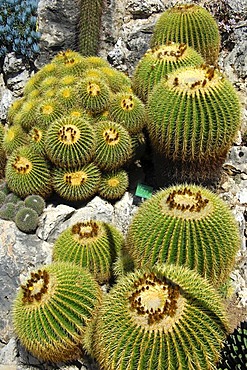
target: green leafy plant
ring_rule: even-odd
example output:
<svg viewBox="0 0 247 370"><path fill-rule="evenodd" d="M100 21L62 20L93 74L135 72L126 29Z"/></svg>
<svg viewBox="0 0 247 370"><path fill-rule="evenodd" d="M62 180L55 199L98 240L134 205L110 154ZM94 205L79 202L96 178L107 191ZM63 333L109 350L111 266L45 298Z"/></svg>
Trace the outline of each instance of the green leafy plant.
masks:
<svg viewBox="0 0 247 370"><path fill-rule="evenodd" d="M59 235L55 242L53 249L53 261L70 262L72 263L88 269L99 283L106 283L112 276L112 265L122 249L124 242L124 238L121 232L114 226L108 223L96 220L86 220L77 223L68 228Z"/></svg>
<svg viewBox="0 0 247 370"><path fill-rule="evenodd" d="M25 206L19 206L19 208L16 212L14 219L15 223L19 230L20 230L25 233L31 233L35 231L38 225L39 221L38 213L33 209L24 205Z"/></svg>
<svg viewBox="0 0 247 370"><path fill-rule="evenodd" d="M35 356L45 361L57 362L73 360L79 357L82 353L82 348L81 343L86 327L94 315L95 310L99 306L101 299L101 292L98 285L91 275L85 270L69 263L54 263L46 266L42 266L38 269L32 272L30 277L25 284L21 285L13 304L13 324L16 335L24 346Z"/></svg>
<svg viewBox="0 0 247 370"><path fill-rule="evenodd" d="M128 252L132 257L136 267L151 266L157 263L169 263L187 266L194 270L217 286L226 281L235 261L235 257L240 245L239 230L233 215L222 199L209 190L201 186L183 184L169 187L159 191L141 205L131 221L127 234L127 240L126 247Z"/></svg>
<svg viewBox="0 0 247 370"><path fill-rule="evenodd" d="M178 4L162 13L155 25L150 43L152 47L164 44L169 41L188 44L190 46L200 53L207 63L212 64L216 64L218 59L220 43L220 36L217 24L210 12L204 8L196 4Z"/></svg>
<svg viewBox="0 0 247 370"><path fill-rule="evenodd" d="M222 342L225 338L228 327L227 316L220 298L208 282L193 271L180 266L168 265L159 265L150 270L137 270L121 278L104 298L96 319L91 341L88 335L86 344L89 351L93 348L93 353L98 361L102 370L129 369L151 370L170 369L192 370L211 369L219 359Z"/></svg>

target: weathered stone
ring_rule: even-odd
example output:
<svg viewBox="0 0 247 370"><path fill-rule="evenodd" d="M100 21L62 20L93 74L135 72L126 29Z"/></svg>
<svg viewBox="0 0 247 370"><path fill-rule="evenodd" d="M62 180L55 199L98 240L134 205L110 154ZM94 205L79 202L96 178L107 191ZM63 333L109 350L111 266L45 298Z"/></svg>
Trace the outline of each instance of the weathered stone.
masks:
<svg viewBox="0 0 247 370"><path fill-rule="evenodd" d="M131 193L126 192L122 198L118 201L116 203L114 207L113 219L112 220L113 224L118 228L125 234L131 221L132 215L132 208L136 206L133 206L133 197Z"/></svg>
<svg viewBox="0 0 247 370"><path fill-rule="evenodd" d="M13 93L6 87L3 79L3 75L1 74L0 74L0 120L1 120L5 121L7 117L7 111L9 107L14 99L13 97Z"/></svg>
<svg viewBox="0 0 247 370"><path fill-rule="evenodd" d="M0 364L7 365L16 365L17 359L17 353L16 342L14 338L11 338L7 344L7 345L2 348L0 352Z"/></svg>
<svg viewBox="0 0 247 370"><path fill-rule="evenodd" d="M147 18L154 13L156 13L164 11L165 9L164 3L160 0L151 0L145 1L147 0L142 1L136 0L129 0L126 7L126 10L130 12L134 17L135 18Z"/></svg>

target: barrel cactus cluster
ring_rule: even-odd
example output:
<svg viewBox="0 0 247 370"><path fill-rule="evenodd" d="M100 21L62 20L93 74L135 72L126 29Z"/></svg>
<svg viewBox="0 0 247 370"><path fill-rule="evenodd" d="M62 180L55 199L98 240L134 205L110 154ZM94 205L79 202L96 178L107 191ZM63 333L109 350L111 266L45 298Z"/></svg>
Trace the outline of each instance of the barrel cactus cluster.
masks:
<svg viewBox="0 0 247 370"><path fill-rule="evenodd" d="M134 159L143 143L138 141L145 123L145 108L143 102L131 91L131 80L123 73L114 69L104 59L97 57L84 57L76 51L67 50L56 55L51 62L43 67L29 79L24 89L24 95L11 105L8 112L8 126L2 134L1 147L7 158L5 174L9 188L21 197L31 194L38 194L44 198L48 198L54 190L61 198L70 201L83 201L88 199L99 191L100 195L106 199L115 200L121 198L129 185L127 168Z"/></svg>

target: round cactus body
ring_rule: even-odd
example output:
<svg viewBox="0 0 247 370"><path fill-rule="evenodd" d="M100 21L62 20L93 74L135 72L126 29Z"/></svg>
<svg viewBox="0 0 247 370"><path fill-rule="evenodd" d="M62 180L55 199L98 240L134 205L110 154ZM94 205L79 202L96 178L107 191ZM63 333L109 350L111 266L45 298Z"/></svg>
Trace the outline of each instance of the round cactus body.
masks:
<svg viewBox="0 0 247 370"><path fill-rule="evenodd" d="M62 109L61 105L59 105L57 101L52 98L48 98L46 99L42 99L41 103L37 106L37 112L36 110L37 118L37 122L42 125L45 125L47 128L54 121L64 115L64 109Z"/></svg>
<svg viewBox="0 0 247 370"><path fill-rule="evenodd" d="M68 109L78 104L78 96L75 88L71 85L68 86L60 87L55 95L55 98L60 106L66 109Z"/></svg>
<svg viewBox="0 0 247 370"><path fill-rule="evenodd" d="M226 336L227 326L226 314L220 298L209 284L195 272L180 266L162 265L149 270L137 270L122 277L104 298L97 317L93 337L93 347L95 356L103 370L127 369L132 370L152 370L171 369L194 370L211 369L218 360L222 342ZM89 348L91 343L87 343Z"/></svg>
<svg viewBox="0 0 247 370"><path fill-rule="evenodd" d="M95 68L106 67L110 67L110 65L107 60L104 59L100 57L96 56L89 56L85 58L87 62L88 66L88 68Z"/></svg>
<svg viewBox="0 0 247 370"><path fill-rule="evenodd" d="M2 147L6 154L8 156L16 149L21 146L28 143L29 139L27 135L19 124L14 124L16 125L9 126L5 131L2 144Z"/></svg>
<svg viewBox="0 0 247 370"><path fill-rule="evenodd" d="M122 124L122 126L126 128L129 133L134 134L140 132L144 126L146 116L145 109L144 105L138 97L131 93L125 93L120 92L120 93L114 95L110 102L109 108L109 112L110 120L114 121L118 123Z"/></svg>
<svg viewBox="0 0 247 370"><path fill-rule="evenodd" d="M149 98L148 107L148 113L149 117L147 127L150 140L154 150L171 159L186 162L197 160L201 162L203 167L203 162L213 162L215 158L225 157L236 135L240 125L240 104L237 94L232 85L226 78L212 67L203 66L199 67L189 67L181 68L171 73L166 81L162 80L157 84Z"/></svg>
<svg viewBox="0 0 247 370"><path fill-rule="evenodd" d="M0 190L0 208L5 201L6 197L6 193L4 191Z"/></svg>
<svg viewBox="0 0 247 370"><path fill-rule="evenodd" d="M108 84L110 88L113 93L117 93L123 91L128 91L128 89L130 93L131 85L131 79L124 73L113 68L109 67L99 67L98 70L103 73L108 82Z"/></svg>
<svg viewBox="0 0 247 370"><path fill-rule="evenodd" d="M25 98L23 97L21 98L19 98L13 101L12 103L9 107L7 113L8 123L10 124L14 124L15 122L15 117L21 108L25 100Z"/></svg>
<svg viewBox="0 0 247 370"><path fill-rule="evenodd" d="M24 201L25 206L32 209L36 211L38 215L41 215L46 205L45 201L41 196L34 194L27 196Z"/></svg>
<svg viewBox="0 0 247 370"><path fill-rule="evenodd" d="M81 343L85 330L101 300L101 293L98 285L91 275L87 271L68 263L53 263L37 270L31 273L31 276L24 285L22 285L14 301L13 310L13 323L15 332L23 345L34 355L42 360L54 362L67 361L78 358L82 355Z"/></svg>
<svg viewBox="0 0 247 370"><path fill-rule="evenodd" d="M34 125L37 121L37 113L36 115L37 106L40 102L39 98L35 98L37 99L29 99L24 102L20 108L20 110L18 116L18 123L21 125L24 130L28 132Z"/></svg>
<svg viewBox="0 0 247 370"><path fill-rule="evenodd" d="M99 196L100 196L108 200L116 200L121 198L127 190L129 183L129 179L128 174L125 170L121 169L120 170L116 170L106 173L102 175L100 184L98 190Z"/></svg>
<svg viewBox="0 0 247 370"><path fill-rule="evenodd" d="M106 120L98 123L95 128L96 134L96 140L95 163L102 169L108 171L119 168L127 162L131 158L132 154L132 150L131 139L129 134L127 130L120 124L110 121Z"/></svg>
<svg viewBox="0 0 247 370"><path fill-rule="evenodd" d="M46 154L45 149L45 137L47 130L48 129L44 126L46 125L34 125L30 131L29 130L29 134L30 140L29 145L34 148L35 151L39 154L43 156L47 155Z"/></svg>
<svg viewBox="0 0 247 370"><path fill-rule="evenodd" d="M179 68L189 66L197 66L204 63L204 61L200 54L186 44L182 43L178 44L176 43L168 42L167 44L158 46L148 50L140 60L135 69L133 79L133 91L145 102L146 102L150 93L155 85L163 78L173 71Z"/></svg>
<svg viewBox="0 0 247 370"><path fill-rule="evenodd" d="M4 203L0 208L0 218L6 220L14 220L15 214L15 204L10 202L6 203Z"/></svg>
<svg viewBox="0 0 247 370"><path fill-rule="evenodd" d="M36 194L41 196L45 198L50 195L51 191L51 179L49 167L47 161L41 156L36 153L35 150L28 146L22 146L13 152L7 161L6 168L6 179L9 189L21 197L25 197L31 194Z"/></svg>
<svg viewBox="0 0 247 370"><path fill-rule="evenodd" d="M25 233L31 233L35 231L38 225L39 219L37 212L33 209L26 206L20 206L20 207L17 211L14 218L16 225L18 229Z"/></svg>
<svg viewBox="0 0 247 370"><path fill-rule="evenodd" d="M71 170L59 168L55 168L53 171L53 187L56 193L60 195L63 198L69 201L80 201L85 200L89 198L94 195L97 191L99 186L101 177L101 173L98 167L94 163L90 163L83 166L71 169Z"/></svg>
<svg viewBox="0 0 247 370"><path fill-rule="evenodd" d="M90 124L84 118L76 117L66 116L53 122L50 126L47 133L45 141L45 148L48 158L59 167L76 167L84 164L90 160L94 153L95 143L93 130Z"/></svg>
<svg viewBox="0 0 247 370"><path fill-rule="evenodd" d="M112 225L101 221L93 220L85 220L77 223L70 227L60 234L55 242L53 250L53 261L70 262L72 263L88 269L99 283L107 282L112 277L112 265L122 249L124 242L124 238L121 232Z"/></svg>
<svg viewBox="0 0 247 370"><path fill-rule="evenodd" d="M167 42L172 41L178 43L186 43L200 53L207 63L212 64L216 64L219 54L220 40L220 36L217 24L212 15L204 8L195 4L179 4L163 12L156 23L150 43L151 47L164 44Z"/></svg>
<svg viewBox="0 0 247 370"><path fill-rule="evenodd" d="M227 205L216 195L207 189L197 185L178 185L162 190L141 205L131 221L127 236L127 249L134 261L136 267L151 266L158 262L185 265L194 270L217 286L227 279L235 261L235 257L240 245L239 230L233 215Z"/></svg>

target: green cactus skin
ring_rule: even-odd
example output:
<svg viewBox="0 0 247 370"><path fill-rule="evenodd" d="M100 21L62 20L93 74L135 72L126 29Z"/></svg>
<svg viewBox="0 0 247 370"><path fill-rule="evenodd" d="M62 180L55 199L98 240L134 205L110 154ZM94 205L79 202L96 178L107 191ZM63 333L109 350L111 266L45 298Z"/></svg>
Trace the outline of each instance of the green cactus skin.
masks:
<svg viewBox="0 0 247 370"><path fill-rule="evenodd" d="M89 198L94 195L97 191L99 186L101 177L101 173L98 167L94 163L90 163L83 166L75 168L68 170L69 169L54 168L52 175L53 187L56 193L60 195L63 198L69 201L80 201L85 200Z"/></svg>
<svg viewBox="0 0 247 370"><path fill-rule="evenodd" d="M0 179L3 178L4 178L5 167L6 163L6 155L4 150L2 146L3 144L4 133L5 133L3 125L0 122Z"/></svg>
<svg viewBox="0 0 247 370"><path fill-rule="evenodd" d="M200 53L207 63L213 65L217 63L219 53L220 41L220 36L217 24L211 14L204 8L195 4L181 4L173 7L162 13L154 28L150 43L151 47L164 44L169 41L188 44L190 46Z"/></svg>
<svg viewBox="0 0 247 370"><path fill-rule="evenodd" d="M143 131L140 132L136 134L132 135L131 136L131 141L133 152L132 162L133 161L138 160L144 155L146 148L146 137Z"/></svg>
<svg viewBox="0 0 247 370"><path fill-rule="evenodd" d="M52 98L48 98L50 99L42 99L41 103L37 106L36 115L37 113L37 122L42 125L45 125L47 129L51 123L60 118L65 114L64 109L59 105L57 101Z"/></svg>
<svg viewBox="0 0 247 370"><path fill-rule="evenodd" d="M30 130L34 125L37 121L37 107L40 103L40 97L39 97L35 99L30 99L30 98L24 102L20 108L20 110L18 116L18 122L22 127L24 131L29 132Z"/></svg>
<svg viewBox="0 0 247 370"><path fill-rule="evenodd" d="M88 63L85 57L84 57L77 52L69 50L65 50L67 51L59 53L53 58L52 63L56 64L57 65L59 74L63 77L70 75L74 76L75 77L82 77L84 73L85 69L89 68Z"/></svg>
<svg viewBox="0 0 247 370"><path fill-rule="evenodd" d="M36 211L38 215L41 215L46 205L45 201L41 196L34 194L27 196L24 200L24 202L25 206L32 209Z"/></svg>
<svg viewBox="0 0 247 370"><path fill-rule="evenodd" d="M19 196L23 198L31 194L36 194L42 196L44 199L50 195L52 189L51 184L51 177L48 162L41 156L36 153L35 150L28 146L23 146L14 151L8 159L5 172L7 184L10 190L15 193Z"/></svg>
<svg viewBox="0 0 247 370"><path fill-rule="evenodd" d="M121 92L114 95L110 102L109 107L109 112L110 120L120 123L124 127L125 127L130 134L135 134L139 132L143 129L145 123L146 115L145 107L141 100L136 96L132 93Z"/></svg>
<svg viewBox="0 0 247 370"><path fill-rule="evenodd" d="M11 192L7 194L5 199L5 203L13 203L15 204L21 200L19 196L14 193Z"/></svg>
<svg viewBox="0 0 247 370"><path fill-rule="evenodd" d="M80 80L75 87L78 92L78 97L81 107L87 111L91 113L98 113L104 111L108 107L110 99L110 90L104 80L96 78L89 78L91 77Z"/></svg>
<svg viewBox="0 0 247 370"><path fill-rule="evenodd" d="M184 265L194 270L217 286L226 281L234 264L236 254L240 246L239 230L235 220L228 206L216 195L207 189L201 186L182 184L184 185L171 186L164 190L159 191L153 196L142 204L134 216L128 229L126 247L133 259L136 267L151 266L158 262L163 263L171 263L179 265Z"/></svg>
<svg viewBox="0 0 247 370"><path fill-rule="evenodd" d="M107 60L104 59L100 57L96 56L92 55L94 56L89 56L85 58L87 62L88 68L94 68L109 67L110 65Z"/></svg>
<svg viewBox="0 0 247 370"><path fill-rule="evenodd" d="M24 206L25 207L21 206L17 211L14 219L15 223L19 230L25 233L34 233L37 228L39 221L39 217L37 213L34 209Z"/></svg>
<svg viewBox="0 0 247 370"><path fill-rule="evenodd" d="M103 0L95 0L93 1L89 0L81 1L80 9L79 40L78 44L80 53L85 56L92 56L97 55L98 52L100 35L101 18L103 7Z"/></svg>
<svg viewBox="0 0 247 370"><path fill-rule="evenodd" d="M99 186L98 191L99 196L108 200L116 200L121 198L127 190L127 189L129 185L129 179L128 174L125 170L121 169L119 170L115 170L111 172L105 173L103 174L101 178L101 182Z"/></svg>
<svg viewBox="0 0 247 370"><path fill-rule="evenodd" d="M31 277L27 281L25 285L22 285L14 301L13 308L13 324L15 332L23 345L37 358L55 363L63 361L68 361L79 358L82 354L82 348L81 343L86 327L94 315L101 301L101 292L97 282L93 278L87 271L74 265L67 263L54 263L43 267L31 273Z"/></svg>
<svg viewBox="0 0 247 370"><path fill-rule="evenodd" d="M122 233L114 226L105 222L94 220L86 220L77 223L62 232L56 240L53 249L53 261L69 262L88 269L100 284L107 282L112 276L112 265L119 254L124 244L124 238Z"/></svg>
<svg viewBox="0 0 247 370"><path fill-rule="evenodd" d="M105 120L98 123L95 128L96 134L96 141L95 162L100 168L107 171L111 171L120 167L123 165L131 158L132 154L131 138L127 130L121 125L115 122Z"/></svg>
<svg viewBox="0 0 247 370"><path fill-rule="evenodd" d="M19 124L15 124L6 128L3 139L2 147L7 156L10 156L13 151L19 147L23 145L28 143L29 139L27 134L25 133L23 129Z"/></svg>
<svg viewBox="0 0 247 370"><path fill-rule="evenodd" d="M242 321L234 331L229 335L225 341L224 346L221 352L221 358L220 362L217 367L217 369L222 370L246 370L247 358L246 350L247 346L247 321Z"/></svg>
<svg viewBox="0 0 247 370"><path fill-rule="evenodd" d="M6 197L5 191L4 193L1 189L0 191L0 208L2 206L5 201Z"/></svg>
<svg viewBox="0 0 247 370"><path fill-rule="evenodd" d="M14 219L15 213L15 205L14 203L8 202L9 203L4 203L0 208L0 218L5 220L9 220L10 221Z"/></svg>
<svg viewBox="0 0 247 370"><path fill-rule="evenodd" d="M133 77L133 90L137 96L146 102L155 85L163 78L173 71L179 68L189 66L195 66L203 64L205 62L199 53L198 53L192 48L182 43L180 44L169 42L165 45L160 45L148 50L140 60L135 69Z"/></svg>
<svg viewBox="0 0 247 370"><path fill-rule="evenodd" d="M25 100L25 98L23 97L21 98L19 98L13 101L9 107L7 113L7 118L8 122L10 125L14 124L16 114L18 113Z"/></svg>
<svg viewBox="0 0 247 370"><path fill-rule="evenodd" d="M60 106L67 110L74 106L78 104L78 95L76 89L71 85L72 86L67 86L59 88L54 97L57 101Z"/></svg>
<svg viewBox="0 0 247 370"><path fill-rule="evenodd" d="M10 189L8 187L7 183L5 179L0 179L0 191L4 192L6 195L10 193Z"/></svg>
<svg viewBox="0 0 247 370"><path fill-rule="evenodd" d="M208 282L193 271L180 266L166 265L161 265L150 270L137 270L120 279L105 297L97 315L93 337L93 352L100 365L102 370L118 370L122 369L137 370L151 370L172 369L191 370L214 369L219 356L220 349L228 328L228 322L225 310L220 298ZM86 346L91 347L90 339Z"/></svg>
<svg viewBox="0 0 247 370"><path fill-rule="evenodd" d="M45 125L35 124L29 132L30 141L29 144L37 153L43 156L47 155L46 154L45 147L45 138L47 130L46 126Z"/></svg>
<svg viewBox="0 0 247 370"><path fill-rule="evenodd" d="M59 167L70 168L85 164L91 159L94 153L95 143L94 133L90 124L83 118L77 117L65 116L57 120L52 123L49 128L45 140L45 148L48 158Z"/></svg>
<svg viewBox="0 0 247 370"><path fill-rule="evenodd" d="M240 126L240 105L237 93L231 83L221 74L212 67L202 66L200 67L193 67L181 68L171 73L168 77L167 81L162 80L157 84L149 98L148 107L148 116L147 129L151 143L155 151L174 161L190 162L197 161L201 166L203 172L203 164L214 165L214 161L218 158L225 158L228 151Z"/></svg>
<svg viewBox="0 0 247 370"><path fill-rule="evenodd" d="M108 84L110 88L113 93L117 93L122 91L131 92L131 79L124 73L113 68L107 67L98 67L98 70L103 73L108 82Z"/></svg>

